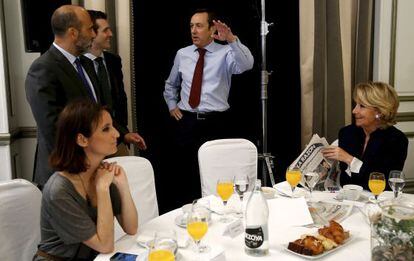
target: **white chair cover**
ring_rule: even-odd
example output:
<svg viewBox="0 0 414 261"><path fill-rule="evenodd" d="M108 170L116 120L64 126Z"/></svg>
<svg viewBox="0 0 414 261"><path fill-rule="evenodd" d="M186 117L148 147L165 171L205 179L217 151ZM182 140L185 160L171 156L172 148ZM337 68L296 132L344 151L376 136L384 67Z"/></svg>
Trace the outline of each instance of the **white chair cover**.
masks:
<svg viewBox="0 0 414 261"><path fill-rule="evenodd" d="M137 209L139 226L159 215L155 186L154 173L151 163L145 158L133 156L127 156L123 157L116 157L107 159L108 162L115 162L124 168L130 187L131 194ZM118 222L116 220L115 225L115 241L125 234Z"/></svg>
<svg viewBox="0 0 414 261"><path fill-rule="evenodd" d="M37 250L37 245L40 241L40 219L41 199L42 195L39 189L27 180L19 179L13 179L15 180L4 181L0 181L0 254L1 260L31 260Z"/></svg>
<svg viewBox="0 0 414 261"><path fill-rule="evenodd" d="M218 177L231 177L244 174L248 175L250 180L250 184L254 184L257 176L257 148L253 143L245 139L220 139L206 142L199 148L198 155L202 193L203 197L212 194L216 194L216 184Z"/></svg>

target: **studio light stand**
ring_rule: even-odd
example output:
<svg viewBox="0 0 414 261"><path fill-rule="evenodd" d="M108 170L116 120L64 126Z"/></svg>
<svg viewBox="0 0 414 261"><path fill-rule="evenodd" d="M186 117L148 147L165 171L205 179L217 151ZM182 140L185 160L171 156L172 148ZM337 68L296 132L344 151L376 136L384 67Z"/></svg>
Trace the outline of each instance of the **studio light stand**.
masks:
<svg viewBox="0 0 414 261"><path fill-rule="evenodd" d="M269 175L272 187L275 183L275 181L272 169L274 165L273 162L274 157L268 150L267 120L268 102L268 84L269 76L271 73L267 71L266 66L266 37L268 33L268 28L274 24L272 23L268 24L265 19L265 0L261 0L261 48L262 52L261 75L261 94L262 116L262 152L258 156L262 163L262 182L265 187L267 184L267 174Z"/></svg>

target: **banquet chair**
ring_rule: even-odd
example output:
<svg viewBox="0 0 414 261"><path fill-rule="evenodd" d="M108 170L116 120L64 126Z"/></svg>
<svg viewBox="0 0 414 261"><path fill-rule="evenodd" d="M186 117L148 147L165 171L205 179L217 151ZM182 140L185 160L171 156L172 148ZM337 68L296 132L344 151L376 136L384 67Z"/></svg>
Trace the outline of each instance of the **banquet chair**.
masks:
<svg viewBox="0 0 414 261"><path fill-rule="evenodd" d="M257 148L253 143L245 139L219 139L217 140L207 141L199 148L198 155L202 195L203 197L216 193L216 182L219 177L229 177L231 178L240 175L248 175L251 184L254 184L257 176Z"/></svg>
<svg viewBox="0 0 414 261"><path fill-rule="evenodd" d="M115 157L107 159L108 162L116 162L124 169L128 179L131 195L138 211L138 225L140 226L155 217L159 216L155 186L154 173L151 163L145 158L133 156L125 156L121 157ZM125 234L118 222L116 221L114 226L115 230L114 236L116 241Z"/></svg>
<svg viewBox="0 0 414 261"><path fill-rule="evenodd" d="M0 251L1 260L31 260L37 249L37 245L40 241L40 217L41 201L42 195L39 189L29 181L21 179L13 179L15 180L1 181L0 184Z"/></svg>

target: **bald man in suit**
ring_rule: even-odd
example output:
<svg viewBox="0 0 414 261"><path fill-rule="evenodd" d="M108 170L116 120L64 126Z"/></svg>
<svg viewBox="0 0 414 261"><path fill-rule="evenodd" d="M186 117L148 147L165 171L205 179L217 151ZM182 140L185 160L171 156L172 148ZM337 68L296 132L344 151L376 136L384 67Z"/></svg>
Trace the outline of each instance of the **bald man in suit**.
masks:
<svg viewBox="0 0 414 261"><path fill-rule="evenodd" d="M35 159L34 175L33 178L41 189L53 172L49 166L48 162L48 158L54 147L56 127L55 126L59 114L68 102L78 98L87 97L96 102L99 102L101 96L96 77L90 64L82 64L79 59L81 54L87 51L90 46L93 39L96 35L93 29L93 24L87 11L82 7L70 5L65 5L57 9L53 14L51 20L51 24L54 35L54 41L49 50L33 62L27 74L25 86L27 99L29 103L34 117L37 124L37 145Z"/></svg>

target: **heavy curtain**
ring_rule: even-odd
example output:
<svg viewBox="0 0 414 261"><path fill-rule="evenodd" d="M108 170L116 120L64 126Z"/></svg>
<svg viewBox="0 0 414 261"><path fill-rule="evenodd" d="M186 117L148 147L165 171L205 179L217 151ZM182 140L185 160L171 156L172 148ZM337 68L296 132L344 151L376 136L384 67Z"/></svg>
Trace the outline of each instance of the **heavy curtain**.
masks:
<svg viewBox="0 0 414 261"><path fill-rule="evenodd" d="M337 134L340 128L350 123L352 116L352 88L357 83L372 79L372 68L373 0L351 0L347 1L333 0L318 0L312 1L300 0L300 56L301 90L301 119L302 129L301 134L302 148L308 142L314 133L326 137L329 143L337 138Z"/></svg>

